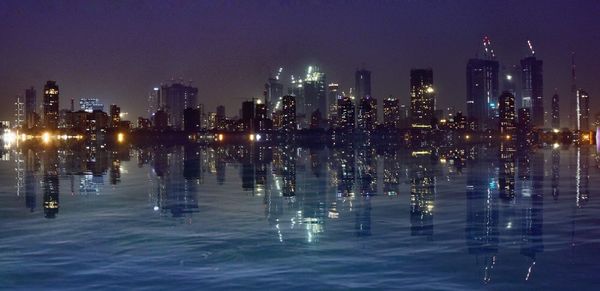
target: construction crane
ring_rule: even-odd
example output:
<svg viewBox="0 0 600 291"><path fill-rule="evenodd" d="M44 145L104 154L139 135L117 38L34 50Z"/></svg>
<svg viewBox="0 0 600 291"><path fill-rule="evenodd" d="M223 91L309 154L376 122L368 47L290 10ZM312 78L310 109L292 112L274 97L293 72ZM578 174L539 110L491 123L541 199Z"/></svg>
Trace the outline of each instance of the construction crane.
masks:
<svg viewBox="0 0 600 291"><path fill-rule="evenodd" d="M531 56L534 56L535 55L535 51L533 47L532 42L529 40L527 40L527 42L529 49L531 53Z"/></svg>
<svg viewBox="0 0 600 291"><path fill-rule="evenodd" d="M496 57L493 49L491 45L491 41L489 37L486 35L484 35L483 40L484 53L487 58L491 59L495 59L495 57Z"/></svg>

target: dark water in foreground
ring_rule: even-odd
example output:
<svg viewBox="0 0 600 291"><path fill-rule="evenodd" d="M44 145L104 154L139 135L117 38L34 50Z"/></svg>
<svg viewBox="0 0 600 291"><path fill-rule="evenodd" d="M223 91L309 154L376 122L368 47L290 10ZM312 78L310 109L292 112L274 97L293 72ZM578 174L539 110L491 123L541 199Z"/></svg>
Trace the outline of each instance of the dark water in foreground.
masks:
<svg viewBox="0 0 600 291"><path fill-rule="evenodd" d="M600 282L600 173L596 148L543 149L522 153L494 148L439 149L430 152L405 150L379 152L366 148L315 149L242 147L215 148L163 147L149 149L6 151L0 164L0 288L15 289L219 289L335 289L358 288L397 289L595 290Z"/></svg>

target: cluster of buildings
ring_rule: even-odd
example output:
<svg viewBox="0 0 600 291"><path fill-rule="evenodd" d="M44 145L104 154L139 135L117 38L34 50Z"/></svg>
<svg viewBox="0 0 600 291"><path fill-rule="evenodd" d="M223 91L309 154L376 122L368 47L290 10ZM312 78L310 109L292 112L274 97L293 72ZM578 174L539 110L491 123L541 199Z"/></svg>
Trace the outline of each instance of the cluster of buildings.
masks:
<svg viewBox="0 0 600 291"><path fill-rule="evenodd" d="M330 130L354 133L369 133L378 130L465 130L511 137L523 129L556 132L566 128L580 132L590 132L589 93L576 87L574 57L571 94L568 113L569 125L561 125L560 97L556 92L549 101L544 96L543 71L543 61L538 58L529 41L530 54L522 59L518 65L501 66L494 53L489 38L485 37L483 41L483 55L469 60L466 65L466 113L439 106L432 68L410 69L409 102L404 103L397 97L378 98L372 94L371 71L363 68L356 70L354 87L345 93L337 82L328 82L326 74L317 66L309 66L302 78L292 76L286 87L281 79L282 68L265 83L263 96L242 102L238 115L231 117L226 116L224 106L218 106L215 111L207 112L199 101L198 88L182 81L172 81L154 88L148 96L147 105L147 116L138 118L136 125L138 129L192 133L206 131L233 132L270 132L293 133L300 130ZM114 128L131 128L129 121L120 120L123 114L117 105L111 105L108 112L104 112L104 105L96 98L84 98L79 100L79 109L75 110L75 102L72 98L70 109L59 109L59 88L56 82L50 80L44 85L42 101L39 105L35 88L26 89L24 100L17 98L17 127L25 129L68 130L93 133Z"/></svg>
<svg viewBox="0 0 600 291"><path fill-rule="evenodd" d="M56 132L55 131L94 134L120 128L127 129L131 126L129 122L121 119L122 115L120 107L116 105L110 105L109 112L104 112L104 105L96 98L81 98L79 101L79 108L75 108L75 100L71 98L70 109L60 109L60 92L58 84L54 81L47 81L43 88L41 104L38 105L37 90L33 87L25 90L25 97L22 102L20 97L17 100L16 127L26 131L35 131L42 130Z"/></svg>

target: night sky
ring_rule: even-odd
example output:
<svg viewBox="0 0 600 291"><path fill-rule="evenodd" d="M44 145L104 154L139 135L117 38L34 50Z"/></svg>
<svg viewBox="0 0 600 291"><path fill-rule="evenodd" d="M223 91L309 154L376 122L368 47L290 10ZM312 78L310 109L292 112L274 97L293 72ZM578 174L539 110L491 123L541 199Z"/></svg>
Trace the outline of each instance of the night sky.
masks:
<svg viewBox="0 0 600 291"><path fill-rule="evenodd" d="M131 120L144 113L146 97L153 87L174 77L190 80L199 88L199 100L212 112L219 103L226 106L228 115L236 115L242 100L261 95L266 78L281 65L285 81L290 74L301 75L308 64L319 65L327 75L328 82L338 82L345 91L353 85L354 69L363 66L372 71L373 96L380 98L393 94L408 104L409 69L413 67L433 67L439 105L465 108L465 62L480 50L482 35L489 35L501 65L515 64L528 53L526 39L531 38L538 57L544 60L545 106L549 107L551 97L556 87L564 102L570 88L570 51L576 51L578 86L590 92L593 115L600 104L596 99L600 94L600 1L271 1L0 1L0 91L4 100L11 102L29 86L36 86L39 100L45 80L56 80L61 90L61 108L67 108L70 98L98 97L106 104L118 103ZM0 119L13 119L13 106L1 106Z"/></svg>

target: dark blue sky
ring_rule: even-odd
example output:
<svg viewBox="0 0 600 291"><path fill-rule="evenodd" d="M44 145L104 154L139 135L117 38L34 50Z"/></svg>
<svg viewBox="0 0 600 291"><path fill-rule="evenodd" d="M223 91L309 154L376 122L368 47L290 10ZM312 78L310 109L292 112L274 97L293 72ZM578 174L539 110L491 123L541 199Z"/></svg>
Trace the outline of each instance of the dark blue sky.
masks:
<svg viewBox="0 0 600 291"><path fill-rule="evenodd" d="M477 53L483 34L489 34L499 60L504 65L516 64L527 53L526 39L532 39L538 57L544 60L546 107L556 87L565 100L570 88L570 51L576 51L578 67L578 86L586 89L591 95L593 106L600 105L595 99L600 95L600 57L600 1L281 1L0 1L0 91L7 102L33 84L39 92L47 79L56 80L61 88L61 107L67 107L69 98L98 97L106 104L117 103L134 118L144 113L146 95L155 85L172 77L190 79L199 89L201 102L212 112L218 104L225 104L229 115L236 114L241 100L260 95L269 72L283 66L286 80L290 73L299 75L309 63L318 65L327 73L328 81L338 82L346 90L352 86L354 70L363 65L372 72L373 94L379 98L393 94L408 104L408 82L410 67L433 67L439 105L465 107L465 62ZM11 119L13 108L5 105L0 111L0 119Z"/></svg>

